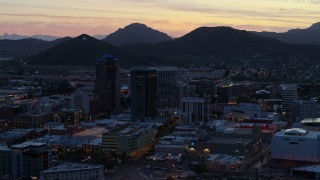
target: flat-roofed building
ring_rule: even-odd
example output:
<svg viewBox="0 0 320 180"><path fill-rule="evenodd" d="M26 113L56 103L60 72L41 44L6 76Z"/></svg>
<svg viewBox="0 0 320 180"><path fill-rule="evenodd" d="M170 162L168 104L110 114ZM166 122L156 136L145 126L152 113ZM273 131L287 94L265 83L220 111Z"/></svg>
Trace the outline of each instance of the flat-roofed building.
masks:
<svg viewBox="0 0 320 180"><path fill-rule="evenodd" d="M296 121L300 121L306 118L316 118L320 117L320 112L319 110L317 101L311 100L297 100L293 102L295 103L294 104L293 117L294 117Z"/></svg>
<svg viewBox="0 0 320 180"><path fill-rule="evenodd" d="M34 136L34 129L30 129L32 128L28 129L12 129L12 130L0 133L0 144L3 143L9 145L17 143L19 140L20 142L22 141L33 136Z"/></svg>
<svg viewBox="0 0 320 180"><path fill-rule="evenodd" d="M21 179L35 177L40 178L40 171L44 170L48 168L48 149L46 143L29 141L24 143L11 146L10 148L5 146L0 146L0 177L5 177L9 179Z"/></svg>
<svg viewBox="0 0 320 180"><path fill-rule="evenodd" d="M78 179L76 180L97 179L97 180L104 179L104 166L102 165L82 164L78 163L64 163L59 165L40 172L40 179L43 180L54 180L58 179L69 180L73 180Z"/></svg>
<svg viewBox="0 0 320 180"><path fill-rule="evenodd" d="M81 87L83 88L78 88L71 96L73 101L72 102L72 107L76 109L83 109L84 111L84 115L85 119L89 119L90 109L90 101L94 100L95 99L94 88L92 87Z"/></svg>
<svg viewBox="0 0 320 180"><path fill-rule="evenodd" d="M62 123L66 125L79 125L82 120L83 122L84 118L84 111L81 109L64 108L59 111L54 113L53 112L53 116L54 122L57 122Z"/></svg>
<svg viewBox="0 0 320 180"><path fill-rule="evenodd" d="M29 113L21 114L16 117L14 121L14 124L19 127L26 128L30 128L41 127L45 125L48 121L52 120L52 117L50 113L43 113L31 112Z"/></svg>
<svg viewBox="0 0 320 180"><path fill-rule="evenodd" d="M207 118L206 113L207 108L206 107L205 98L197 98L189 97L185 97L181 99L181 105L180 110L184 113L185 117L183 120L184 123L203 122L204 122L206 118Z"/></svg>
<svg viewBox="0 0 320 180"><path fill-rule="evenodd" d="M11 148L13 151L21 156L21 162L19 163L21 171L21 177L39 177L40 175L40 171L44 170L48 168L48 163L49 157L47 144L42 142L33 142L29 141L24 143L11 146Z"/></svg>
<svg viewBox="0 0 320 180"><path fill-rule="evenodd" d="M320 118L307 118L305 119L304 119L300 122L303 126L305 128L309 130L311 130L320 131Z"/></svg>
<svg viewBox="0 0 320 180"><path fill-rule="evenodd" d="M110 153L114 152L120 154L126 153L128 155L133 156L137 155L151 147L152 144L156 133L155 129L155 125L151 124L128 124L130 125L125 125L111 131L104 133L102 139L102 151L106 153Z"/></svg>
<svg viewBox="0 0 320 180"><path fill-rule="evenodd" d="M272 139L271 146L271 156L273 159L284 160L305 161L306 162L320 162L320 149L319 151L320 143L320 132L316 131L309 131L304 129L298 128L294 128L290 129L282 130L275 134L274 138Z"/></svg>
<svg viewBox="0 0 320 180"><path fill-rule="evenodd" d="M296 167L291 169L291 173L292 177L296 177L301 179L305 178L306 179L320 179L320 165L307 165L309 166Z"/></svg>

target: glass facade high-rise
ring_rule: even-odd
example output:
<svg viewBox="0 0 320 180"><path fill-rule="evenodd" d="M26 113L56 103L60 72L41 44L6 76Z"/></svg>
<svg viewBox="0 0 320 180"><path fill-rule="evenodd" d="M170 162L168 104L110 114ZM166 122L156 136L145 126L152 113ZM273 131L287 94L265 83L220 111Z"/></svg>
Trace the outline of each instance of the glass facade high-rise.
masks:
<svg viewBox="0 0 320 180"><path fill-rule="evenodd" d="M147 119L155 118L157 115L157 73L155 70L139 69L135 70L131 70L131 117L133 121L143 121Z"/></svg>
<svg viewBox="0 0 320 180"><path fill-rule="evenodd" d="M168 67L164 66L162 67L149 67L149 70L156 70L157 74L157 103L158 115L161 116L165 116L169 114L172 114L178 107L179 100L178 99L177 77L177 72L178 72L176 67Z"/></svg>
<svg viewBox="0 0 320 180"><path fill-rule="evenodd" d="M95 84L96 96L98 100L99 104L99 110L100 114L105 114L103 115L109 116L112 114L116 114L120 112L120 94L119 71L119 64L118 59L117 59L110 55L104 55L97 59L96 66L96 79Z"/></svg>

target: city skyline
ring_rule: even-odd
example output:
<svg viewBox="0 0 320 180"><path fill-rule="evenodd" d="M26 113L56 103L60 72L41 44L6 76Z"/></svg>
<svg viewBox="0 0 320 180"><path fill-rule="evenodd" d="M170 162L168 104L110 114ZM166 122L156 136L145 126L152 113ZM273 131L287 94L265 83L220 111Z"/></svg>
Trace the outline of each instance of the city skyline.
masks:
<svg viewBox="0 0 320 180"><path fill-rule="evenodd" d="M28 1L16 0L5 0L0 3L2 10L0 14L0 34L9 33L14 33L23 35L44 34L56 36L75 36L85 33L92 35L99 34L107 35L129 24L137 22L145 24L153 28L164 32L174 37L179 37L187 33L200 26L230 26L239 29L259 31L267 31L284 32L290 29L297 28L307 28L312 24L319 21L317 14L320 14L320 0L305 0L301 1L297 0L231 0L227 1L219 0L212 1L208 0L195 1L187 0L158 1L142 0L135 1L131 0L67 0L47 1L32 0Z"/></svg>

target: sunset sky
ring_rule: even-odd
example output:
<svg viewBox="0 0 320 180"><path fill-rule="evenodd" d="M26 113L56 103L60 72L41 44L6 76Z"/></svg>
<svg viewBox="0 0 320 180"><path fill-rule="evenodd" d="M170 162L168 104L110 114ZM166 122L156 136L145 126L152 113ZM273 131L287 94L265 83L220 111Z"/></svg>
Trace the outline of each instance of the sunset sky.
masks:
<svg viewBox="0 0 320 180"><path fill-rule="evenodd" d="M108 34L131 23L138 22L143 23L153 28L164 32L174 37L178 37L200 26L230 26L240 29L262 31L271 31L282 32L294 28L307 28L312 24L320 21L320 0L0 0L0 34L7 33L15 33L23 35L46 34L58 36L76 36L83 33L87 33L91 35L100 34Z"/></svg>

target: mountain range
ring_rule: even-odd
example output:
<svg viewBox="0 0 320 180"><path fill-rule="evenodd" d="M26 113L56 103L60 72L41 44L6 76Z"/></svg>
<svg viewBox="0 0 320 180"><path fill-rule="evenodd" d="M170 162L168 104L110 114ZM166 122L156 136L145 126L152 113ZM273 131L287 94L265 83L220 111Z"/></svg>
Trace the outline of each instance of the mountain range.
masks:
<svg viewBox="0 0 320 180"><path fill-rule="evenodd" d="M157 43L159 42L171 40L171 37L164 33L157 30L155 30L143 24L138 23L134 23L122 28L121 28L114 32L109 35L98 34L93 36L95 38L100 40L104 40L104 41L117 46L126 44L143 43ZM48 35L37 35L27 36L15 34L10 34L6 33L2 35L0 35L0 40L18 40L27 39L29 38L42 40L47 41L52 41L61 38L57 37Z"/></svg>
<svg viewBox="0 0 320 180"><path fill-rule="evenodd" d="M28 36L24 35L12 34L5 33L2 35L0 35L0 40L19 40L26 39L30 38L35 39L47 41L53 41L57 39L60 39L61 37L46 35L36 35ZM105 38L108 35L96 34L98 35L94 35L93 37L100 40Z"/></svg>
<svg viewBox="0 0 320 180"><path fill-rule="evenodd" d="M107 53L119 58L122 66L141 65L173 64L177 65L181 64L186 65L194 63L211 63L212 57L225 56L237 58L256 57L266 57L276 59L292 59L292 57L307 57L317 61L320 57L320 46L304 44L297 44L284 42L278 38L265 36L256 32L251 32L243 30L239 30L229 27L200 27L179 38L172 39L167 35L142 24L134 23L116 31L103 40L99 40L88 35L84 34L75 38L64 38L53 41L44 41L30 38L21 40L0 40L0 49L11 48L17 50L29 50L38 53L26 59L32 64L55 65L91 65L95 64L95 60L102 55ZM302 32L315 31L319 30L319 22Z"/></svg>
<svg viewBox="0 0 320 180"><path fill-rule="evenodd" d="M105 41L116 46L128 44L143 43L156 43L164 41L168 41L172 39L170 36L162 32L153 29L143 24L138 23L134 23L119 29L109 35L98 34L93 36L94 38ZM269 32L265 31L261 32L252 31L252 33L262 36L274 38L287 43L304 44L311 44L320 45L320 22L318 22L305 29L292 29L286 32L279 32L281 33L273 32ZM56 36L44 35L37 35L27 36L23 35L3 33L5 34L0 35L0 40L20 40L29 38L42 40L47 41L52 41L61 38Z"/></svg>
<svg viewBox="0 0 320 180"><path fill-rule="evenodd" d="M299 44L293 44L285 43L279 40L272 38L260 36L247 31L234 29L230 27L201 27L179 38L170 41L154 44L136 44L121 46L122 48L126 50L144 57L157 60L155 63L161 64L162 63L168 63L173 62L176 64L195 63L204 57L222 56L236 58L259 56L262 58L266 57L270 57L275 59L280 58L289 58L293 56L297 57L304 56L312 57L316 59L320 57L320 47L318 46ZM203 63L210 63L210 59L207 58Z"/></svg>
<svg viewBox="0 0 320 180"><path fill-rule="evenodd" d="M0 49L11 49L17 51L28 51L36 53L40 52L63 42L72 38L68 37L65 37L63 38L58 39L51 41L46 41L38 39L32 38L23 39L15 40L0 40Z"/></svg>
<svg viewBox="0 0 320 180"><path fill-rule="evenodd" d="M283 33L269 32L254 32L255 34L263 36L268 37L274 38L287 43L304 44L311 44L320 45L320 22L314 24L308 28L304 29L293 29Z"/></svg>
<svg viewBox="0 0 320 180"><path fill-rule="evenodd" d="M53 36L47 35L36 35L28 36L24 35L12 34L5 33L2 35L0 35L0 39L5 40L19 40L26 39L30 38L35 39L47 41L51 41L62 38L60 37Z"/></svg>

